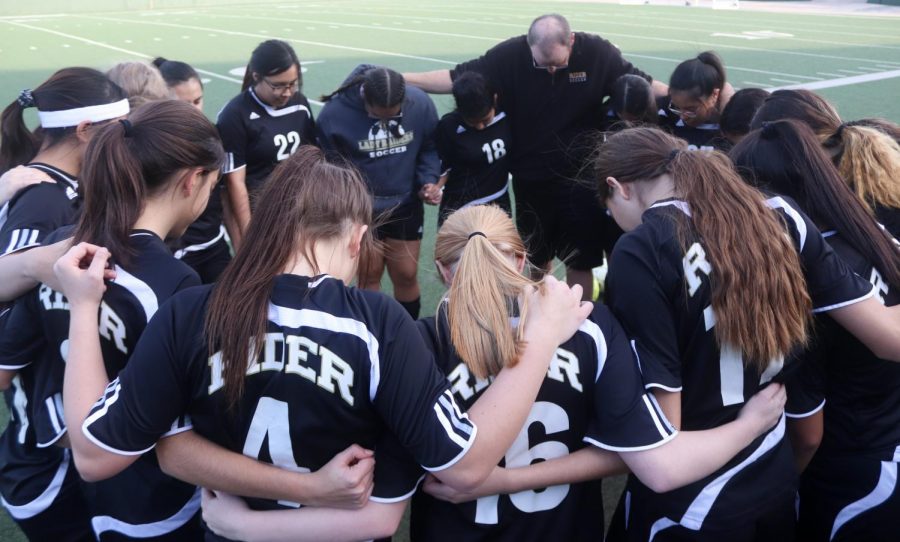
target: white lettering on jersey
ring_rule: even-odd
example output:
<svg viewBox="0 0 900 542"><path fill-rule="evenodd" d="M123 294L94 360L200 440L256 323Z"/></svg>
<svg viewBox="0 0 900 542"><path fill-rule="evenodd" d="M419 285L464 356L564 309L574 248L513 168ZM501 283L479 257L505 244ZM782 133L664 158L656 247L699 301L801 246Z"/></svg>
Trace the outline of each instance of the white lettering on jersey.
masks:
<svg viewBox="0 0 900 542"><path fill-rule="evenodd" d="M259 459L263 444L267 442L269 455L273 465L291 471L309 473L309 469L297 465L292 447L292 440L290 432L289 412L288 403L268 397L261 397L258 402L244 443L243 452L245 456ZM299 507L299 504L286 501L278 501L283 505Z"/></svg>
<svg viewBox="0 0 900 542"><path fill-rule="evenodd" d="M558 347L555 353L554 357L550 364L548 371L547 377L562 383L568 381L572 388L580 392L584 391L578 377L580 368L577 356L573 353Z"/></svg>
<svg viewBox="0 0 900 542"><path fill-rule="evenodd" d="M303 336L290 336L286 339L282 333L267 333L263 342L262 362L257 361L258 356L252 354L248 357L255 360L247 366L246 375L250 376L266 371L275 371L298 375L316 384L323 389L332 393L337 392L348 405L354 405L353 387L355 372L349 364L330 350ZM213 394L224 386L223 367L220 351L209 357L208 364L211 374L208 393ZM320 364L318 375L314 367L309 366L309 355L319 357Z"/></svg>
<svg viewBox="0 0 900 542"><path fill-rule="evenodd" d="M700 243L695 242L687 251L683 259L684 274L689 286L689 295L693 296L702 284L701 277L697 271L701 271L708 276L711 274L711 266L707 260L705 252Z"/></svg>
<svg viewBox="0 0 900 542"><path fill-rule="evenodd" d="M43 283L39 288L39 299L44 309L48 311L53 310L69 310L69 305L63 294L52 289Z"/></svg>
<svg viewBox="0 0 900 542"><path fill-rule="evenodd" d="M886 305L886 297L889 291L889 286L883 279L883 278L877 270L873 268L869 281L875 288L876 296L882 305Z"/></svg>
<svg viewBox="0 0 900 542"><path fill-rule="evenodd" d="M126 336L126 331L123 320L104 302L100 302L99 329L100 336L115 343L117 350L127 355L128 351L124 343Z"/></svg>
<svg viewBox="0 0 900 542"><path fill-rule="evenodd" d="M468 400L486 387L490 381L486 379L475 379L475 383L473 387L469 383L472 376L468 369L464 363L460 363L457 367L452 370L447 377L451 385L451 391L456 394L464 400Z"/></svg>

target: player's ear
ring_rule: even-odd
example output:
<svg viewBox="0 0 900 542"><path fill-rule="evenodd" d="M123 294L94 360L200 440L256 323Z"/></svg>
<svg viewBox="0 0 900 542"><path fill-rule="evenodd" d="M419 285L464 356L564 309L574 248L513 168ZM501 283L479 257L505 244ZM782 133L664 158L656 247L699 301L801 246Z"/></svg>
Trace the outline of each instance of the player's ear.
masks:
<svg viewBox="0 0 900 542"><path fill-rule="evenodd" d="M81 122L76 126L75 130L75 134L79 142L83 144L87 144L90 139L91 135L90 130L93 125L91 121L86 120Z"/></svg>
<svg viewBox="0 0 900 542"><path fill-rule="evenodd" d="M205 169L197 167L186 170L180 177L176 188L177 192L187 198L195 194L201 187L205 180L204 175Z"/></svg>
<svg viewBox="0 0 900 542"><path fill-rule="evenodd" d="M439 261L435 259L435 265L438 272L445 286L449 287L452 282L453 274L451 270L446 266Z"/></svg>
<svg viewBox="0 0 900 542"><path fill-rule="evenodd" d="M520 254L515 254L515 262L516 270L521 274L524 270L526 262L526 257L524 253Z"/></svg>
<svg viewBox="0 0 900 542"><path fill-rule="evenodd" d="M360 254L363 238L368 229L368 225L356 224L352 224L351 229L350 241L348 247L351 257L355 258Z"/></svg>
<svg viewBox="0 0 900 542"><path fill-rule="evenodd" d="M630 187L625 183L621 183L615 178L610 176L606 178L606 182L610 189L610 193L617 192L621 194L622 198L627 200L631 198L632 195Z"/></svg>

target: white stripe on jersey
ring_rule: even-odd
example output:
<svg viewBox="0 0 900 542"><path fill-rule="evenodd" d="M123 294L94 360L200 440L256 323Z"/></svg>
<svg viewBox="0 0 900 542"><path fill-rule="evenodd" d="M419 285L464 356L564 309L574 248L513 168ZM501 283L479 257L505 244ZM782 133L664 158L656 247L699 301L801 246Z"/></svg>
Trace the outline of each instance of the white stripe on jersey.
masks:
<svg viewBox="0 0 900 542"><path fill-rule="evenodd" d="M37 238L40 230L24 228L11 231L11 239L9 244L4 251L3 254L8 254L20 250L38 245Z"/></svg>
<svg viewBox="0 0 900 542"><path fill-rule="evenodd" d="M469 420L468 415L461 412L452 395L450 390L446 390L438 399L438 401L443 408L445 412L449 413L449 418L454 427L467 435L472 435L472 428L471 421L468 425L461 422L461 419Z"/></svg>
<svg viewBox="0 0 900 542"><path fill-rule="evenodd" d="M739 472L773 448L783 439L785 431L785 418L783 415L774 429L768 433L761 444L745 459L719 476L704 487L689 506L679 522L666 517L661 518L652 525L648 542L652 542L656 535L661 531L673 526L680 525L690 530L699 531L705 519L725 485Z"/></svg>
<svg viewBox="0 0 900 542"><path fill-rule="evenodd" d="M645 383L644 388L649 389L654 387L662 389L669 392L681 392L683 387L671 387L663 385L659 383ZM634 353L638 367L643 379L643 373L640 361L640 357L636 347L636 341L631 339L630 344L631 348Z"/></svg>
<svg viewBox="0 0 900 542"><path fill-rule="evenodd" d="M189 415L185 414L177 419L172 423L169 431L160 436L160 439L176 435L193 429L192 419Z"/></svg>
<svg viewBox="0 0 900 542"><path fill-rule="evenodd" d="M8 502L0 495L0 501L14 519L23 520L31 518L47 510L54 502L62 486L71 461L71 453L69 449L64 449L63 458L53 478L44 491L37 497L28 503L20 505L14 505Z"/></svg>
<svg viewBox="0 0 900 542"><path fill-rule="evenodd" d="M97 401L92 409L101 406L97 411L90 414L85 420L82 425L82 432L86 438L99 447L114 454L131 456L136 455L141 455L154 448L156 443L145 449L136 451L125 451L110 447L95 437L89 430L89 426L96 421L106 415L110 407L118 400L121 388L119 377L110 382L107 386L102 397Z"/></svg>
<svg viewBox="0 0 900 542"><path fill-rule="evenodd" d="M7 201L0 209L0 229L2 229L8 217L9 208L9 204Z"/></svg>
<svg viewBox="0 0 900 542"><path fill-rule="evenodd" d="M173 532L187 523L200 510L201 500L200 488L197 488L193 496L180 510L170 517L156 522L143 524L131 524L109 516L96 516L91 519L93 530L99 540L103 533L111 531L121 533L132 538L147 538L161 536Z"/></svg>
<svg viewBox="0 0 900 542"><path fill-rule="evenodd" d="M836 516L829 540L833 540L838 531L848 522L863 513L882 504L892 495L897 485L897 462L882 461L880 476L875 488L866 496L844 507Z"/></svg>
<svg viewBox="0 0 900 542"><path fill-rule="evenodd" d="M444 428L449 438L456 444L462 448L466 448L470 443L469 441L457 434L454 430L450 420L449 420L445 410L439 402L435 403L433 408L439 421Z"/></svg>
<svg viewBox="0 0 900 542"><path fill-rule="evenodd" d="M173 256L177 259L182 259L187 253L198 252L204 250L215 244L220 240L225 238L226 232L224 225L220 225L219 233L212 239L206 242L194 245L189 245L175 252Z"/></svg>
<svg viewBox="0 0 900 542"><path fill-rule="evenodd" d="M350 318L338 317L325 312L309 309L294 309L280 306L270 303L268 311L268 320L282 327L294 328L307 327L322 329L338 333L344 333L356 336L366 343L368 349L370 362L370 384L369 395L370 401L374 402L378 389L380 377L379 343L375 336L371 333L363 322ZM322 279L315 283L320 283Z"/></svg>
<svg viewBox="0 0 900 542"><path fill-rule="evenodd" d="M766 200L766 204L773 209L782 209L793 221L800 236L800 252L802 252L804 247L807 234L807 230L806 225L800 214L781 197L776 196Z"/></svg>
<svg viewBox="0 0 900 542"><path fill-rule="evenodd" d="M305 111L308 117L312 117L311 113L306 106L299 104L289 106L279 109L275 109L261 101L256 95L251 86L248 90L250 94L257 103L264 108L267 113L272 117L280 117L300 111Z"/></svg>
<svg viewBox="0 0 900 542"><path fill-rule="evenodd" d="M158 299L152 288L144 282L127 272L121 266L115 265L116 276L115 283L127 289L140 303L145 314L148 323L158 309Z"/></svg>
<svg viewBox="0 0 900 542"><path fill-rule="evenodd" d="M52 397L48 397L45 401L45 406L49 420L54 429L54 436L49 442L40 442L36 443L37 447L42 448L46 448L56 443L66 432L66 427L64 426L63 411L61 393L57 393Z"/></svg>
<svg viewBox="0 0 900 542"><path fill-rule="evenodd" d="M594 341L597 351L597 371L595 377L595 382L599 381L600 376L605 365L607 357L608 349L604 334L598 325L594 322L590 320L586 320L580 325L579 330L589 335Z"/></svg>
<svg viewBox="0 0 900 542"><path fill-rule="evenodd" d="M506 117L505 112L500 112L494 116L491 122L482 129L482 130L494 125L495 124ZM466 132L469 128L464 125L458 125L456 131L457 135Z"/></svg>
<svg viewBox="0 0 900 542"><path fill-rule="evenodd" d="M682 201L678 200L668 200L670 201L659 202L654 204L649 207L654 208L668 206L673 206L677 208L683 212L689 217L693 216L692 215L690 208L687 202Z"/></svg>

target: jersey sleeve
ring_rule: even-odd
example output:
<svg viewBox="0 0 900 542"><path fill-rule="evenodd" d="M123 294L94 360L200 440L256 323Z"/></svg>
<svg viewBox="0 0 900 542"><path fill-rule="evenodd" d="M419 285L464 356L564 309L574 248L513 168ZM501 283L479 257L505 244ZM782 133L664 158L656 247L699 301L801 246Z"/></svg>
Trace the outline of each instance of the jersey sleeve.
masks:
<svg viewBox="0 0 900 542"><path fill-rule="evenodd" d="M786 198L777 197L766 200L769 206L782 212L785 217L795 243L799 251L806 278L808 291L813 303L813 312L825 312L847 306L863 300L873 295L874 289L871 283L856 274L830 246L812 221Z"/></svg>
<svg viewBox="0 0 900 542"><path fill-rule="evenodd" d="M39 317L37 303L38 289L34 289L18 299L11 309L6 310L0 319L0 364L0 370L14 371L25 367L32 363L45 344L43 330Z"/></svg>
<svg viewBox="0 0 900 542"><path fill-rule="evenodd" d="M192 355L186 350L194 341L188 337L198 332L184 320L180 325L176 320L177 295L160 307L143 332L127 365L107 387L103 395L92 408L82 427L85 436L104 450L123 455L138 455L152 449L159 438L178 429L178 422L185 414L194 387L187 370L187 364L180 359Z"/></svg>
<svg viewBox="0 0 900 542"><path fill-rule="evenodd" d="M457 404L444 377L439 371L413 322L398 304L392 302L386 308L385 344L380 347L380 379L374 403L378 412L399 441L426 470L439 471L450 467L462 458L474 442L477 428Z"/></svg>
<svg viewBox="0 0 900 542"><path fill-rule="evenodd" d="M675 318L671 304L661 284L654 249L645 237L636 233L628 233L619 240L610 258L606 289L610 308L619 320L630 338L635 339L635 351L645 388L655 387L674 392L680 391L682 386L681 373L681 362L679 353Z"/></svg>
<svg viewBox="0 0 900 542"><path fill-rule="evenodd" d="M245 126L238 103L233 101L228 104L220 113L217 120L217 126L226 154L225 164L222 170L223 174L231 173L246 166L246 152L248 137Z"/></svg>
<svg viewBox="0 0 900 542"><path fill-rule="evenodd" d="M595 341L597 356L597 372L594 378L594 411L584 441L595 446L612 451L640 451L660 446L673 438L678 433L667 419L651 394L645 391L633 349L619 324L610 316L598 319L603 325L603 329L590 319L582 327Z"/></svg>
<svg viewBox="0 0 900 542"><path fill-rule="evenodd" d="M412 497L419 483L424 478L425 473L410 454L393 434L387 432L382 435L375 447L375 462L374 485L370 500L381 503L391 503L403 501Z"/></svg>
<svg viewBox="0 0 900 542"><path fill-rule="evenodd" d="M49 183L41 183L25 189L8 209L7 219L0 231L0 256L41 245L46 236L72 220L73 210L72 204L68 197L60 194L60 186Z"/></svg>
<svg viewBox="0 0 900 542"><path fill-rule="evenodd" d="M422 100L425 131L422 145L416 158L416 180L419 186L437 182L441 172L441 165L435 141L435 134L438 123L437 111L433 102L423 91L418 99Z"/></svg>
<svg viewBox="0 0 900 542"><path fill-rule="evenodd" d="M452 122L451 117L445 115L439 122L435 134L435 145L440 162L440 171L442 175L447 173L453 166L455 160L454 155L453 142L450 131Z"/></svg>
<svg viewBox="0 0 900 542"><path fill-rule="evenodd" d="M815 339L810 348L804 350L790 359L786 360L783 379L787 394L787 401L785 407L785 415L790 418L803 418L813 415L824 407L827 375L826 364L827 355L833 345L837 324L832 320L818 316L814 320L815 330L813 334Z"/></svg>

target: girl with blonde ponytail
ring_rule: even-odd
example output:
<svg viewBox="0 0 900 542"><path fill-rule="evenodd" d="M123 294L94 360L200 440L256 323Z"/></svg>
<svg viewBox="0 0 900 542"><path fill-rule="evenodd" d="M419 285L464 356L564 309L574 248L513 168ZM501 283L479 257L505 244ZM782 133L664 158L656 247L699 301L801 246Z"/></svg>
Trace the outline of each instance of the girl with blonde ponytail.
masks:
<svg viewBox="0 0 900 542"><path fill-rule="evenodd" d="M638 367L625 334L607 309L599 304L574 336L557 349L523 428L485 484L462 493L429 476L413 507L412 534L413 540L595 540L603 534L603 516L595 512L601 498L600 477L631 469L657 491L667 491L709 475L777 421L784 402L784 392L774 387L754 400L739 420L710 432L675 433L656 404L645 394ZM499 206L471 206L451 214L438 233L435 249L436 266L450 289L436 316L419 321L419 329L442 371L447 377L457 403L468 408L493 386L493 378L506 367L515 366L526 343L521 333L531 318L529 306L520 302L522 292L534 285L523 272L527 262L526 248L511 219Z"/></svg>
<svg viewBox="0 0 900 542"><path fill-rule="evenodd" d="M616 246L606 282L610 308L635 342L644 382L675 426L705 431L733 421L747 399L784 378L781 368L792 369L794 364L785 361L795 349L808 345L812 312L824 312L882 356L900 362L900 321L896 310L885 308L872 298L872 286L852 272L832 251L814 224L786 197L769 197L744 183L727 157L717 152L687 151L685 143L656 129L636 128L614 134L598 148L595 165L600 197L626 232ZM627 540L788 540L794 535L796 475L789 446L784 443L785 423L782 416L778 423L711 476L673 492L660 494L632 475L627 488L627 526L621 526Z"/></svg>

